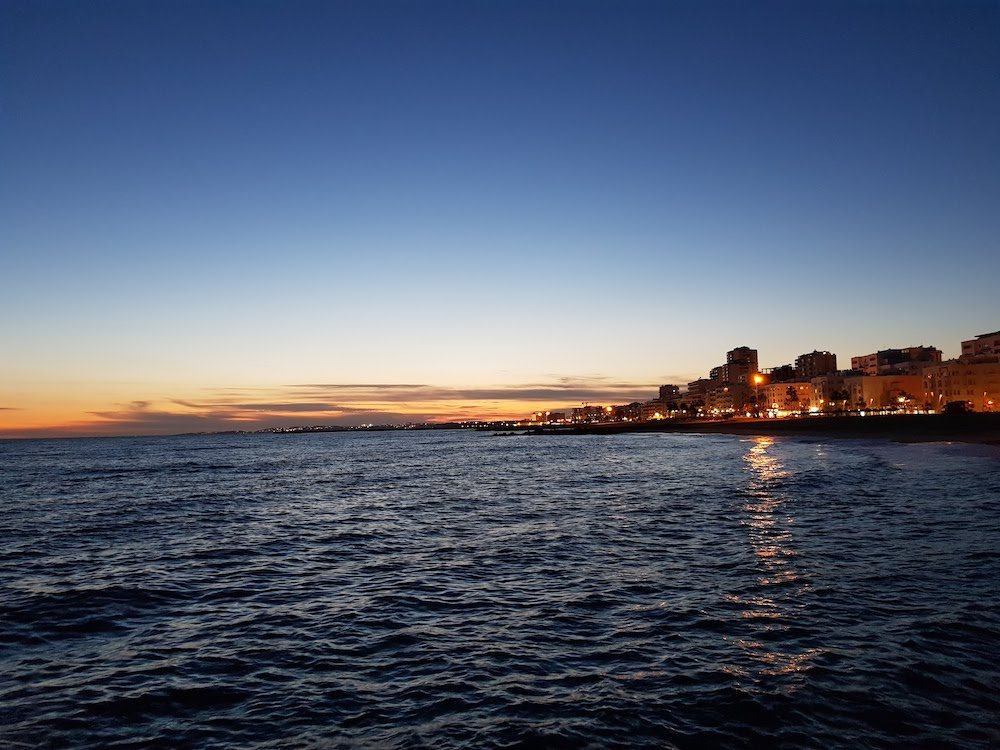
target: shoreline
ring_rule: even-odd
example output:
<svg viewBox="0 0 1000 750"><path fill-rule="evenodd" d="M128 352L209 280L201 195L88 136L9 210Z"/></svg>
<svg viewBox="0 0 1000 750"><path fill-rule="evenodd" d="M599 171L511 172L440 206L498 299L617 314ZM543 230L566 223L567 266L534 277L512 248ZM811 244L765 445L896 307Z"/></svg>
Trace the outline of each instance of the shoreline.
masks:
<svg viewBox="0 0 1000 750"><path fill-rule="evenodd" d="M845 416L816 416L775 418L736 418L724 420L669 420L641 423L608 423L562 427L552 426L528 428L529 434L604 435L627 433L681 433L777 436L808 436L855 439L885 439L897 442L958 442L1000 446L1000 413Z"/></svg>

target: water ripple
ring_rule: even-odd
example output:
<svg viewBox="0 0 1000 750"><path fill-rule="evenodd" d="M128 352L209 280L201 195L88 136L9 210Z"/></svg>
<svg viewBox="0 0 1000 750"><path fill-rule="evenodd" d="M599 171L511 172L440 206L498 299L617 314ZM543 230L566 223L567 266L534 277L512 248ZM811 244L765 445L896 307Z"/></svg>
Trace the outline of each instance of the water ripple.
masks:
<svg viewBox="0 0 1000 750"><path fill-rule="evenodd" d="M940 446L900 446L869 442L665 435L506 438L459 431L0 442L0 740L7 747L494 748L991 747L1000 744L997 654L1000 648L1000 518L995 455Z"/></svg>

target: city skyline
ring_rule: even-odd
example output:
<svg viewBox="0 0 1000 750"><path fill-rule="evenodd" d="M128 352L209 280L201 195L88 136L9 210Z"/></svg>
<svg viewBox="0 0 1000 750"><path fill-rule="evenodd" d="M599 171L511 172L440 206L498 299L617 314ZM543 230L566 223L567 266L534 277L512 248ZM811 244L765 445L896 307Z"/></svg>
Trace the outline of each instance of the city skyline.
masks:
<svg viewBox="0 0 1000 750"><path fill-rule="evenodd" d="M849 357L890 347L928 345L958 357L960 341L995 329L1000 313L994 286L1000 267L1000 56L996 51L1000 11L994 3L485 3L13 3L0 8L0 74L6 93L0 123L6 165L0 172L0 350L0 436L159 433L322 422L356 423L523 415L541 407L643 398L662 383L688 383L719 363L719 353L746 344L759 349L763 366L778 366L816 348Z"/></svg>
<svg viewBox="0 0 1000 750"><path fill-rule="evenodd" d="M741 383L749 388L772 380L767 373L790 369L790 363L759 365L757 350L742 345L725 353L726 362L738 368L738 376L732 377L724 366L717 366L675 383L657 385L615 382L604 376L575 379L563 378L546 383L517 386L451 388L422 384L381 383L377 384L318 383L290 385L277 388L231 388L212 393L209 388L191 400L168 398L161 400L175 408L160 411L154 401L131 402L105 411L89 412L84 422L54 427L5 428L0 437L69 437L179 434L183 432L251 431L319 426L342 427L409 425L460 422L523 421L526 412L538 415L558 412L568 413L596 408L620 409L630 405L658 405L674 399L662 396L666 389L672 389L688 409L693 404L705 405L705 386L721 395L722 387ZM944 357L939 347L881 348L879 355L925 349L936 354L937 368L973 355L979 343L986 342L987 362L997 363L995 348L999 330L959 342L960 355ZM835 384L848 376L892 380L896 377L881 372L900 373L892 364L876 367L874 355L854 355L851 359L874 360L861 371L852 365L817 371ZM815 350L795 356L793 374L804 360L837 361L837 353ZM813 379L799 372L795 376L785 373L773 383L781 388ZM914 381L914 409L922 406L918 387ZM996 391L995 370L992 366L989 377L990 388ZM911 374L909 379L924 380L919 366ZM659 400L647 398L655 388L660 392ZM413 409L413 403L430 409L425 413ZM990 408L992 412L995 393L990 392Z"/></svg>

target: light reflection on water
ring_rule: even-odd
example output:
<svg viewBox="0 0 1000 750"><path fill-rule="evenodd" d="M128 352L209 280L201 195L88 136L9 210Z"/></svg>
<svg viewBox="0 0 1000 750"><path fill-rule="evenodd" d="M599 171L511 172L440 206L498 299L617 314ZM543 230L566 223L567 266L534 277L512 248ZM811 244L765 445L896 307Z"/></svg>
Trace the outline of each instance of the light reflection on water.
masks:
<svg viewBox="0 0 1000 750"><path fill-rule="evenodd" d="M758 585L764 589L761 593L739 599L746 607L742 617L758 622L762 634L786 628L789 620L798 616L801 597L809 591L809 585L794 568L796 554L792 529L794 521L787 508L783 485L790 475L773 449L776 441L771 437L759 436L753 439L743 458L749 473L747 493L750 498L742 507L745 516L740 522L746 529L761 573L757 578ZM736 641L749 656L760 663L759 672L765 675L787 675L807 671L811 660L822 651L818 648L808 648L800 651L778 650L761 640L743 638Z"/></svg>

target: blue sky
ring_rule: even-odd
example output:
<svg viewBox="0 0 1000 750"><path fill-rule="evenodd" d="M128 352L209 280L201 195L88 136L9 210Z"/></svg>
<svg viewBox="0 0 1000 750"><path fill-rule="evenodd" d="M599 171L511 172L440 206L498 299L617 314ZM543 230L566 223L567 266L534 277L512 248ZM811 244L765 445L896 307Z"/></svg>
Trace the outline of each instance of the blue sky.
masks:
<svg viewBox="0 0 1000 750"><path fill-rule="evenodd" d="M2 273L0 399L9 410L59 394L94 411L116 404L183 398L196 389L351 383L412 383L468 389L531 386L587 378L643 386L701 375L739 344L759 348L762 366L782 364L813 348L834 350L846 366L851 354L925 343L956 355L959 341L999 327L996 281L1000 267L1000 7L997 3L261 2L9 2L0 11L0 269Z"/></svg>

